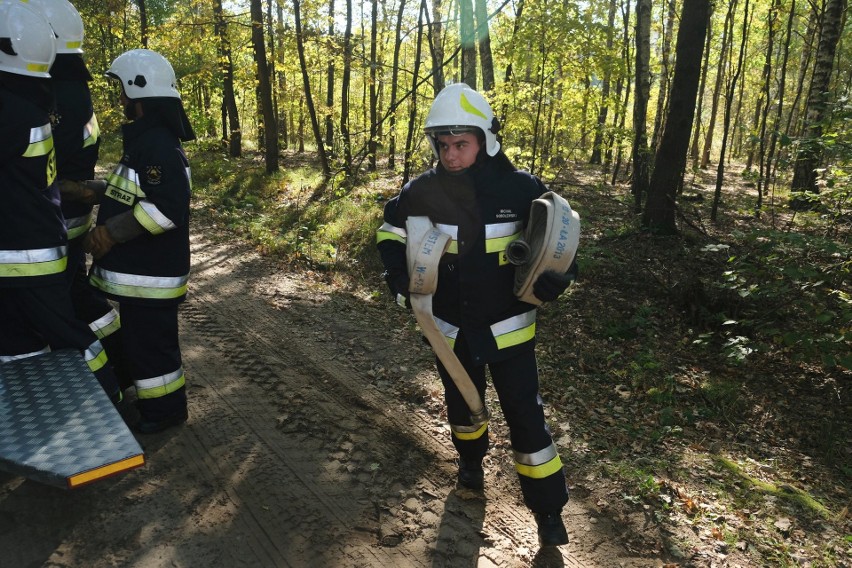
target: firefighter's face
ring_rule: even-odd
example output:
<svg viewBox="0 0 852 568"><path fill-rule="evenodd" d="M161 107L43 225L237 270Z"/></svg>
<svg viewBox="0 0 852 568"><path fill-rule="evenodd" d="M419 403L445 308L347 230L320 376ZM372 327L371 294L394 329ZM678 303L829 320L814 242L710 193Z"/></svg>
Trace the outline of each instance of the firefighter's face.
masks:
<svg viewBox="0 0 852 568"><path fill-rule="evenodd" d="M476 134L472 132L467 132L459 134L445 134L437 136L437 144L441 163L445 169L451 172L459 172L468 168L473 165L480 150L481 145Z"/></svg>
<svg viewBox="0 0 852 568"><path fill-rule="evenodd" d="M142 116L142 111L141 104L137 101L128 98L122 88L119 98L119 102L123 109L125 117L130 120L134 120Z"/></svg>

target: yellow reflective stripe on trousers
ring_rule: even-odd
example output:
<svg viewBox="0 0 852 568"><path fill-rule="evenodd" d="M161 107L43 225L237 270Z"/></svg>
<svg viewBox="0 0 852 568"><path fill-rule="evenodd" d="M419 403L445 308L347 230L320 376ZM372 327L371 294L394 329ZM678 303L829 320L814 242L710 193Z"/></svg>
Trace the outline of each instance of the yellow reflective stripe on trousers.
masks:
<svg viewBox="0 0 852 568"><path fill-rule="evenodd" d="M41 249L15 250L0 250L0 278L7 277L30 277L51 275L64 272L67 265L67 246L56 247Z"/></svg>
<svg viewBox="0 0 852 568"><path fill-rule="evenodd" d="M23 157L30 157L43 156L49 154L54 148L51 125L49 123L40 127L31 128L28 148L23 155Z"/></svg>
<svg viewBox="0 0 852 568"><path fill-rule="evenodd" d="M83 128L83 148L85 148L96 144L99 138L100 130L96 116L94 112L89 120Z"/></svg>
<svg viewBox="0 0 852 568"><path fill-rule="evenodd" d="M449 323L435 316L433 316L436 323L439 329L444 336L450 346L453 348L459 332L459 327Z"/></svg>
<svg viewBox="0 0 852 568"><path fill-rule="evenodd" d="M542 479L560 471L562 467L562 463L555 446L552 442L547 448L531 454L526 454L514 451L516 472L523 476L536 479Z"/></svg>
<svg viewBox="0 0 852 568"><path fill-rule="evenodd" d="M407 241L407 232L403 229L394 226L386 222L377 230L376 238L376 242L379 243L386 240L394 240L405 244Z"/></svg>
<svg viewBox="0 0 852 568"><path fill-rule="evenodd" d="M461 440L473 440L481 438L486 431L488 424L487 420L486 422L480 425L467 426L451 425L450 424L452 435Z"/></svg>
<svg viewBox="0 0 852 568"><path fill-rule="evenodd" d="M176 226L171 220L160 211L154 203L146 200L137 202L133 209L134 218L150 233L155 235L164 233L166 231L174 229Z"/></svg>
<svg viewBox="0 0 852 568"><path fill-rule="evenodd" d="M536 310L534 309L529 311L496 323L491 326L491 330L497 344L498 349L501 349L521 344L533 339L535 335L536 319Z"/></svg>
<svg viewBox="0 0 852 568"><path fill-rule="evenodd" d="M179 368L178 370L160 376L134 381L138 399L149 399L161 397L176 391L185 385L185 377L183 369Z"/></svg>
<svg viewBox="0 0 852 568"><path fill-rule="evenodd" d="M100 340L107 337L116 331L121 327L119 314L115 309L111 309L110 311L101 317L89 323L89 327Z"/></svg>
<svg viewBox="0 0 852 568"><path fill-rule="evenodd" d="M90 212L89 214L78 217L70 218L66 218L67 237L70 241L87 233L93 222L93 213Z"/></svg>
<svg viewBox="0 0 852 568"><path fill-rule="evenodd" d="M153 299L169 299L178 298L186 294L189 275L174 277L149 276L129 274L110 271L95 265L90 274L90 283L102 291L118 296Z"/></svg>
<svg viewBox="0 0 852 568"><path fill-rule="evenodd" d="M101 369L107 363L108 359L107 355L100 341L95 340L84 352L84 357L91 371L95 372Z"/></svg>

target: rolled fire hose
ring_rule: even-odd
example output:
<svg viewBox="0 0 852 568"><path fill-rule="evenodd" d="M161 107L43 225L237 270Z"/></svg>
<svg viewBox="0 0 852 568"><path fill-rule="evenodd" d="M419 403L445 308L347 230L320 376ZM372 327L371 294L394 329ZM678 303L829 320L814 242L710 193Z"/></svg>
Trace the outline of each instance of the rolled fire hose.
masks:
<svg viewBox="0 0 852 568"><path fill-rule="evenodd" d="M409 289L412 308L417 321L436 355L444 366L469 407L473 424L484 424L488 419L488 413L476 388L466 371L436 323L432 310L432 297L437 288L439 260L450 245L451 237L434 227L428 217L409 217L406 222L407 238L407 258L410 281Z"/></svg>
<svg viewBox="0 0 852 568"><path fill-rule="evenodd" d="M580 230L580 218L564 198L552 192L547 192L531 203L529 220L523 237L512 242L507 246L506 253L509 262L516 265L514 292L521 301L540 306L543 302L533 294L533 284L542 273L550 270L563 274L567 272L573 262L579 242Z"/></svg>

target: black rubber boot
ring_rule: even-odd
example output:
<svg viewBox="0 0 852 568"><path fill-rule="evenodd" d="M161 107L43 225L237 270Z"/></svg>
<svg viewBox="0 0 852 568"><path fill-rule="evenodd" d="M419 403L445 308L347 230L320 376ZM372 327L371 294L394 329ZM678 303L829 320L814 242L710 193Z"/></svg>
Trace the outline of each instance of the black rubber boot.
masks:
<svg viewBox="0 0 852 568"><path fill-rule="evenodd" d="M466 462L463 458L459 458L458 479L458 484L468 489L480 491L484 488L484 472L482 468L481 461L473 462Z"/></svg>
<svg viewBox="0 0 852 568"><path fill-rule="evenodd" d="M554 547L568 544L569 542L567 531L561 517L561 511L555 511L546 513L536 513L534 514L538 529L539 543L541 547Z"/></svg>

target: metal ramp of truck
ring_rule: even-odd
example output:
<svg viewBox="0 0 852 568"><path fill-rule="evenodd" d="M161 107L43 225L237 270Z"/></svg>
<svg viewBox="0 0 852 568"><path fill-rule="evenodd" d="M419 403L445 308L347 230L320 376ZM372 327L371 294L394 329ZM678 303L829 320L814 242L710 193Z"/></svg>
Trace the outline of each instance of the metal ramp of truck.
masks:
<svg viewBox="0 0 852 568"><path fill-rule="evenodd" d="M0 469L18 475L53 486L72 489L124 471L143 466L145 459L142 449L78 352L73 350L59 350L0 364Z"/></svg>

